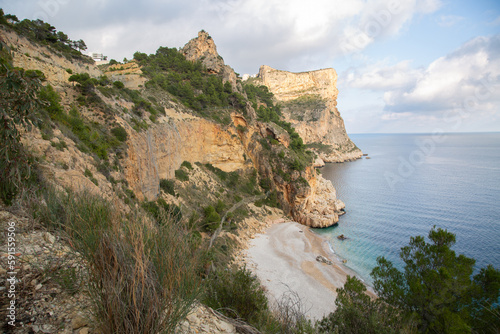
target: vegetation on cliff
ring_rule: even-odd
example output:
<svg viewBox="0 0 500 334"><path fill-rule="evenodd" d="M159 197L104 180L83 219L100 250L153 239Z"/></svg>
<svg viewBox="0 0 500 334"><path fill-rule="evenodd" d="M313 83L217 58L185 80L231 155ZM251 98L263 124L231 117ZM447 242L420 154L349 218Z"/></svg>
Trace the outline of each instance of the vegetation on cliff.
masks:
<svg viewBox="0 0 500 334"><path fill-rule="evenodd" d="M283 119L280 107L267 87L248 84L238 91L219 75L209 73L199 61L190 62L176 49L161 47L152 56L137 52L134 56L148 80L144 88L128 89L119 81L113 82L103 75L94 77L87 73L69 73L66 85L54 88L40 71L14 68L8 46L3 41L0 45L0 140L0 199L5 205L19 204L29 208L34 227L48 230L61 238L85 267L82 272L60 266L44 276L48 280L63 277L57 284L72 293L82 290L90 299L96 326L102 333L123 333L174 332L197 298L228 316L251 323L248 332L283 333L309 333L345 331L394 332L408 331L489 330L488 324L498 325L498 308L492 307L498 299L499 272L490 266L472 278L473 260L456 256L450 249L455 239L443 230L431 231L429 245L417 237L401 252L407 265L404 275L382 258L374 272L379 299L375 301L366 295L364 286L353 277L339 293L338 311L316 325L306 319L299 300L290 297L273 308L258 283L248 270L230 265L241 225L249 215L282 207L293 215L301 209L292 207L296 198L305 196L311 187L308 182L315 174L311 166L314 156L292 125ZM163 122L175 128L175 123L166 116L166 107L217 122L218 128L244 143L244 166L241 170L225 171L207 162L179 161L170 179L158 178L158 197L143 201L131 190L122 166L131 138ZM84 43L75 43L46 23L26 20L21 22L1 12L0 24L75 61L88 61L75 48L84 49ZM71 151L63 162L53 161L43 153L35 157L22 145L22 133L58 153ZM73 172L72 177L83 175L82 185L94 191L76 191L58 184L61 170Z"/></svg>

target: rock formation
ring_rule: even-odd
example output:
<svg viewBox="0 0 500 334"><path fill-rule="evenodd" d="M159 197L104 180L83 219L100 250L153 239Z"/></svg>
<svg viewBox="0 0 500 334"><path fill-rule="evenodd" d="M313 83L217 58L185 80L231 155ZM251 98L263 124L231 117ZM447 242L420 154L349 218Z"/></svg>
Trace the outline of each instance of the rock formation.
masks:
<svg viewBox="0 0 500 334"><path fill-rule="evenodd" d="M308 72L294 73L274 69L268 66L262 66L259 71L258 78L274 94L276 99L283 105L282 111L287 120L293 125L306 144L313 144L312 148L316 150L321 159L326 162L339 162L357 159L361 157L362 153L349 138L346 132L343 120L337 108L337 101L338 91L336 87L337 75L334 69L326 69Z"/></svg>
<svg viewBox="0 0 500 334"><path fill-rule="evenodd" d="M209 121L186 114L182 117L181 113L177 119L162 119L159 124L151 126L148 130L138 133L132 130L128 144L128 157L126 161L125 172L126 178L136 195L141 199L155 200L159 193L159 179L174 179L174 171L179 168L183 161L209 163L216 167L228 172L247 168L243 154L244 148L236 135L224 129L219 125Z"/></svg>
<svg viewBox="0 0 500 334"><path fill-rule="evenodd" d="M241 90L241 85L238 90L237 80L237 76L234 70L229 66L225 64L223 58L218 54L215 43L210 35L203 30L198 33L198 37L191 40L182 48L181 52L183 53L187 60L194 61L201 61L208 71L214 74L220 74L223 78L224 82L229 81L234 91Z"/></svg>

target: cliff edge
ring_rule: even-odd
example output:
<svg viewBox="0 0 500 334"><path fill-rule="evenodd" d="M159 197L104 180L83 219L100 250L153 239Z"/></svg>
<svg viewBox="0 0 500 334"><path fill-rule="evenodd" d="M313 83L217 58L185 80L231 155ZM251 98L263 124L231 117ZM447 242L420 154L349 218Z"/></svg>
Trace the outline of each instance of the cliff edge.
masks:
<svg viewBox="0 0 500 334"><path fill-rule="evenodd" d="M292 124L305 143L318 154L321 159L326 162L340 162L354 160L361 157L362 153L350 139L345 130L344 122L337 108L338 89L336 88L337 74L333 68L307 72L295 73L274 69L265 65L259 69L258 80L270 90L282 106L282 113L286 120Z"/></svg>

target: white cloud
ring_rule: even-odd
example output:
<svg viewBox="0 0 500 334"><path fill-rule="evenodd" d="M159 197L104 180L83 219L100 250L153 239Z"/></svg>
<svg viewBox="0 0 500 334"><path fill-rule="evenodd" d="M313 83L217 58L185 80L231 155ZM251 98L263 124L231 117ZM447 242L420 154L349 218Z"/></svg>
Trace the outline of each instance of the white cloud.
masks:
<svg viewBox="0 0 500 334"><path fill-rule="evenodd" d="M413 86L415 84L415 80L422 76L422 71L417 69L413 69L410 67L411 63L410 61L403 61L390 67L383 63L378 63L367 66L363 68L358 68L345 74L345 82L348 87L364 89L368 89L376 91L380 90L384 91L404 88Z"/></svg>
<svg viewBox="0 0 500 334"><path fill-rule="evenodd" d="M196 0L174 1L144 0L139 3L135 0L23 0L6 4L6 11L30 18L43 11L40 4L51 3L57 4L47 16L49 22L75 39L83 38L91 50L103 52L113 58L130 57L134 51L154 52L159 46L181 47L201 29L208 31L214 38L221 54L230 65L243 73L254 73L262 63L290 71L315 69L324 64L331 64L337 57L361 51L376 40L397 34L417 15L434 12L439 6L439 0L316 0L310 1L290 0L285 3L281 0Z"/></svg>
<svg viewBox="0 0 500 334"><path fill-rule="evenodd" d="M500 34L490 37L478 37L466 43L454 52L431 63L420 75L415 77L415 83L410 89L406 88L391 90L385 93L386 110L394 112L404 112L408 111L423 112L440 112L459 109L471 111L488 110L497 106L500 99L498 92L500 92Z"/></svg>

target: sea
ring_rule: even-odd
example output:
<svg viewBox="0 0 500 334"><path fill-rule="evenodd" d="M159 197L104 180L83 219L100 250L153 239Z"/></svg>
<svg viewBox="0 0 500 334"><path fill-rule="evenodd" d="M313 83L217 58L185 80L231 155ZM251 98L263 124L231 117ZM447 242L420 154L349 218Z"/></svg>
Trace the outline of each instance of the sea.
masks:
<svg viewBox="0 0 500 334"><path fill-rule="evenodd" d="M452 249L458 254L463 254L476 260L475 272L489 264L500 270L500 133L462 133L458 134L355 134L349 136L367 156L352 162L328 164L321 170L323 177L331 181L337 191L337 197L346 203L346 214L340 217L338 225L324 229L315 229L315 232L326 238L335 256L344 261L346 266L353 270L369 285L373 282L370 273L376 265L377 257L384 256L402 270L404 264L399 258L400 248L408 245L412 236L422 235L426 237L433 226L447 230L456 235L456 243ZM336 237L342 234L348 238L341 241Z"/></svg>

